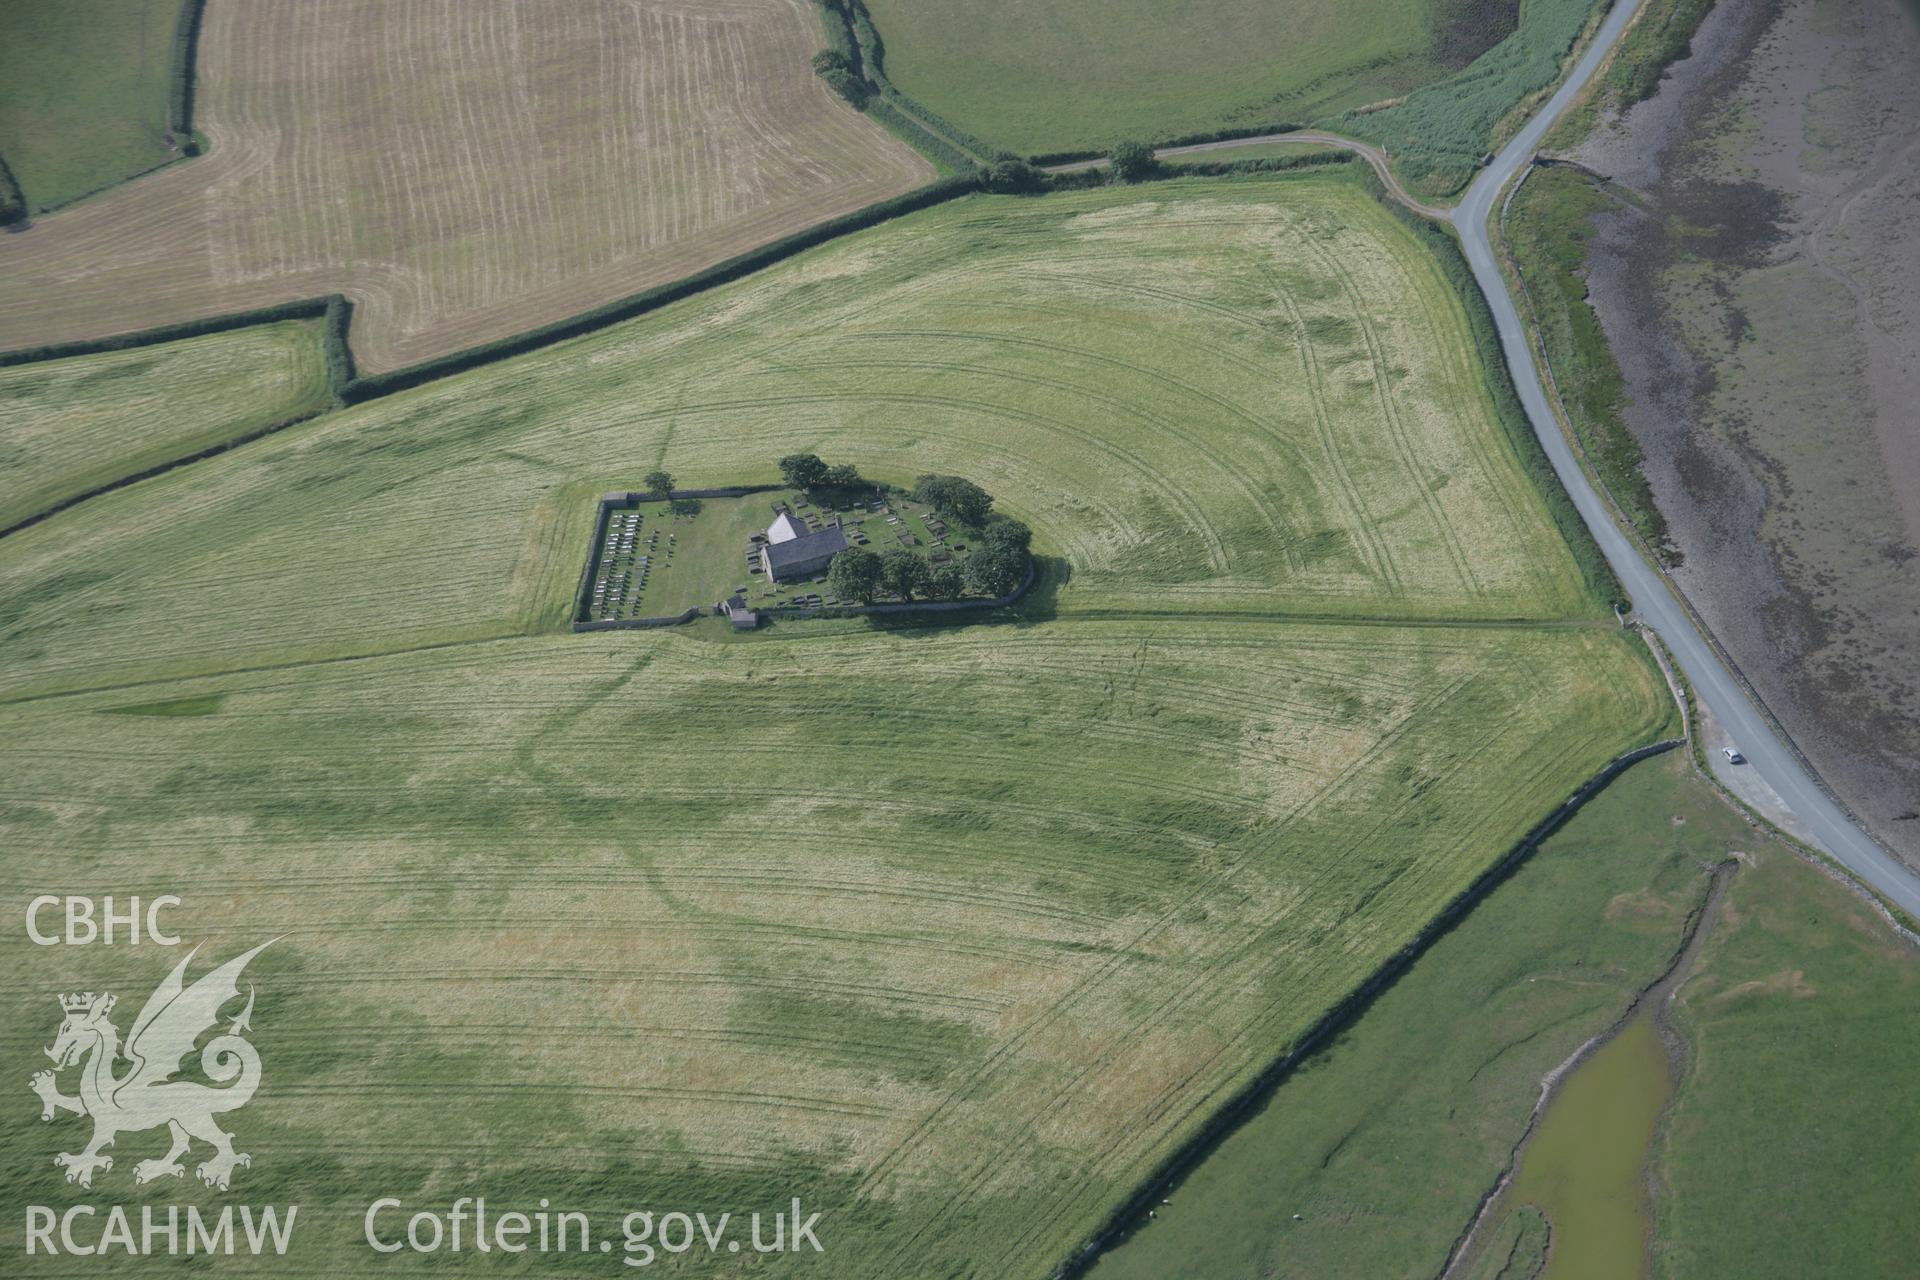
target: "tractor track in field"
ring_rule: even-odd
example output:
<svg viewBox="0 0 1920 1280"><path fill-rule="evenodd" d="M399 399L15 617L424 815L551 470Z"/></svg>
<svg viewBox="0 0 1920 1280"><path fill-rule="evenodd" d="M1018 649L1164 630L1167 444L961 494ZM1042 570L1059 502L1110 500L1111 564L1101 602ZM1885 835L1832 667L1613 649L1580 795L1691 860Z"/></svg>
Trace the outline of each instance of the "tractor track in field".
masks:
<svg viewBox="0 0 1920 1280"><path fill-rule="evenodd" d="M1810 842L1910 918L1920 916L1920 875L1886 851L1839 801L1705 627L1677 585L1638 551L1609 500L1602 498L1563 433L1546 396L1542 367L1493 250L1488 221L1511 181L1533 165L1541 139L1601 69L1647 0L1618 0L1553 95L1475 177L1457 206L1450 209L1418 201L1397 179L1381 147L1320 131L1277 132L1244 138L1156 149L1153 157L1161 159L1271 143L1308 143L1351 151L1366 161L1391 197L1411 211L1453 228L1494 318L1508 367L1528 418L1557 475L1643 622L1664 640L1694 692L1738 743L1747 763L1736 767L1751 769L1779 795L1786 810L1803 824ZM1107 166L1105 157L1048 167L1045 172L1069 173Z"/></svg>

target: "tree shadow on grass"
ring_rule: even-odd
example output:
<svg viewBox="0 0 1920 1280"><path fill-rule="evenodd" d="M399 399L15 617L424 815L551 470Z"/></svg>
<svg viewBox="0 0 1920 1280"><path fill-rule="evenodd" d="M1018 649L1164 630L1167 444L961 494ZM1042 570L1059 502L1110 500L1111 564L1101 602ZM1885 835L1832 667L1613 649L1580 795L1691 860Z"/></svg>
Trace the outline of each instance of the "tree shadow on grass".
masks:
<svg viewBox="0 0 1920 1280"><path fill-rule="evenodd" d="M1050 622L1057 616L1059 590L1072 578L1072 565L1062 557L1035 555L1035 578L1025 595L1004 607L918 613L864 615L866 631L887 633L901 639L934 638L962 629L994 628L1025 628Z"/></svg>
<svg viewBox="0 0 1920 1280"><path fill-rule="evenodd" d="M701 632L701 638L720 641L751 640L756 635L793 628L793 634L823 634L830 628L841 634L885 633L902 640L938 638L962 629L993 628L1023 629L1051 622L1057 616L1059 591L1072 579L1072 565L1062 557L1036 555L1034 584L1019 599L1004 607L959 610L794 619L765 616L756 633L739 633L711 629Z"/></svg>

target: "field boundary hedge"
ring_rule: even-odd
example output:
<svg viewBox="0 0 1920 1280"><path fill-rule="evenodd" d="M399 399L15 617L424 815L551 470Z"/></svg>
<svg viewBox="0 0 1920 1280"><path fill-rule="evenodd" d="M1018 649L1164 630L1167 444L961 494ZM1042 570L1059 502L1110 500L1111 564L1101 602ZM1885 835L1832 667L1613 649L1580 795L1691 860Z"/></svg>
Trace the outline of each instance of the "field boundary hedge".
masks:
<svg viewBox="0 0 1920 1280"><path fill-rule="evenodd" d="M1297 133L1308 129L1308 125L1297 122L1278 122L1267 124L1229 127L1177 136L1168 139L1146 142L1151 150L1259 137L1269 134ZM1077 150L1038 153L1025 157L1029 163L1038 166L1072 163L1106 157L1110 151L1101 149L1081 149Z"/></svg>
<svg viewBox="0 0 1920 1280"><path fill-rule="evenodd" d="M28 211L24 195L3 156L0 156L0 228L18 225L27 221Z"/></svg>
<svg viewBox="0 0 1920 1280"><path fill-rule="evenodd" d="M896 91L894 103L867 71L873 61L862 47L845 0L813 0L828 39L828 50L846 60L854 86L858 86L858 97L841 88L841 93L857 111L864 111L886 130L941 167L960 174L979 167L979 159L941 134L900 104L913 101ZM883 70L876 79L885 81Z"/></svg>
<svg viewBox="0 0 1920 1280"><path fill-rule="evenodd" d="M1135 1191L1120 1203L1090 1239L1054 1269L1055 1280L1077 1280L1166 1193L1164 1189L1200 1162L1217 1143L1237 1127L1282 1081L1351 1024L1441 936L1506 879L1551 836L1620 774L1636 763L1684 745L1686 738L1667 738L1628 750L1610 760L1552 811L1533 825L1511 849L1452 898L1405 944L1351 992L1329 1008L1285 1053L1257 1073L1141 1180Z"/></svg>
<svg viewBox="0 0 1920 1280"><path fill-rule="evenodd" d="M1357 153L1336 149L1320 154L1286 157L1267 157L1237 160L1182 162L1156 161L1152 171L1135 180L1133 184L1201 177L1236 177L1277 176L1312 169L1335 169L1345 166L1365 166L1365 160ZM1117 181L1109 167L1089 167L1059 172L1039 171L1040 190L1046 193L1065 192L1109 185Z"/></svg>
<svg viewBox="0 0 1920 1280"><path fill-rule="evenodd" d="M941 180L789 234L692 273L553 322L443 356L379 374L359 375L349 341L352 301L338 292L92 339L0 351L0 367L127 349L288 319L321 319L331 392L342 405L358 403L602 329L731 282L837 238L981 190L979 173L972 172Z"/></svg>
<svg viewBox="0 0 1920 1280"><path fill-rule="evenodd" d="M745 276L844 235L980 190L978 175L971 173L939 181L784 236L691 274L541 326L444 356L384 373L355 377L342 388L342 401L352 404L383 396L474 367L539 349L643 315Z"/></svg>
<svg viewBox="0 0 1920 1280"><path fill-rule="evenodd" d="M316 418L332 410L324 406L298 415L272 422L205 447L192 453L167 460L136 472L107 481L72 495L0 529L0 540L50 518L59 513L89 500L208 458Z"/></svg>
<svg viewBox="0 0 1920 1280"><path fill-rule="evenodd" d="M826 9L841 15L855 47L855 69L873 89L876 97L868 102L865 110L886 120L904 125L910 132L933 141L937 151L928 151L938 159L962 169L974 168L1011 154L966 132L895 87L886 74L884 64L885 46L863 0L816 0ZM884 107L880 113L873 112L875 104Z"/></svg>
<svg viewBox="0 0 1920 1280"><path fill-rule="evenodd" d="M173 57L169 89L168 127L185 157L200 155L200 148L193 127L193 120L197 79L197 47L204 16L206 0L182 0L173 41Z"/></svg>
<svg viewBox="0 0 1920 1280"><path fill-rule="evenodd" d="M338 395L352 375L353 364L350 351L344 350L352 303L343 295L335 293L91 339L0 351L0 367L64 359L160 344L286 320L311 319L322 320L322 341L326 344L339 343L341 351L328 350L329 390Z"/></svg>
<svg viewBox="0 0 1920 1280"><path fill-rule="evenodd" d="M1157 163L1164 178L1277 174L1306 169L1364 165L1365 161L1356 153L1343 150L1330 150L1326 152L1297 156L1265 157L1237 160L1162 161Z"/></svg>
<svg viewBox="0 0 1920 1280"><path fill-rule="evenodd" d="M266 424L203 448L102 483L60 501L0 529L2 539L83 502L213 456L323 415L342 403L342 391L353 378L354 366L347 340L352 304L343 294L333 294L98 339L0 352L0 368L139 348L289 320L318 320L329 404L310 411Z"/></svg>
<svg viewBox="0 0 1920 1280"><path fill-rule="evenodd" d="M829 49L839 53L846 58L856 78L866 82L861 49L852 29L850 17L837 0L813 0L820 17Z"/></svg>

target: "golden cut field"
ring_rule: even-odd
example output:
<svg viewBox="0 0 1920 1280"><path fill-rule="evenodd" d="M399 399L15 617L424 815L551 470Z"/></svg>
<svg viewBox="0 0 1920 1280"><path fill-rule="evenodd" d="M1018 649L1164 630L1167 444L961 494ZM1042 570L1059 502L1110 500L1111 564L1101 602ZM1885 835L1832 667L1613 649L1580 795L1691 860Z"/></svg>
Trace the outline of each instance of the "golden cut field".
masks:
<svg viewBox="0 0 1920 1280"><path fill-rule="evenodd" d="M919 155L833 96L808 66L824 39L808 0L538 0L510 5L384 0L211 0L200 44L199 114L212 153L40 220L29 232L0 238L0 349L89 338L341 290L356 302L352 345L363 370L388 369L524 330L690 272L782 235L920 185L933 171Z"/></svg>

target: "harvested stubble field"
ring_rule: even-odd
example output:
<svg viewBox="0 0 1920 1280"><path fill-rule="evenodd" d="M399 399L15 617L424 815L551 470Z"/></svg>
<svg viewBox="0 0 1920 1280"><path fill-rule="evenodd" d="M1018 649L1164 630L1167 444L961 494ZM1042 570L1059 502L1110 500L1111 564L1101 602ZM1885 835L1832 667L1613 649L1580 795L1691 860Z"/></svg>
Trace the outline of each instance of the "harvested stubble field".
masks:
<svg viewBox="0 0 1920 1280"><path fill-rule="evenodd" d="M1075 1246L1151 1163L1352 988L1602 761L1667 720L1657 677L1619 631L1065 620L1047 624L892 633L818 629L718 645L696 632L535 637L40 701L0 711L0 834L9 911L37 892L181 893L180 931L221 957L284 933L255 969L266 1088L231 1124L255 1159L237 1180L249 1201L301 1204L296 1263L305 1274L335 1274L367 1256L358 1218L375 1194L444 1205L450 1187L484 1189L496 1210L544 1196L610 1223L632 1206L768 1209L796 1194L821 1213L826 1254L787 1260L810 1276L1038 1276ZM123 948L34 953L16 929L3 937L8 1060L26 1063L52 1035L52 990L113 989L135 1003L164 959ZM131 1187L132 1137L92 1193L64 1185L47 1156L68 1133L19 1105L5 1112L4 1189L16 1203L176 1195Z"/></svg>
<svg viewBox="0 0 1920 1280"><path fill-rule="evenodd" d="M328 402L325 365L317 329L311 322L289 321L152 346L0 368L0 530L99 487L268 426L315 411Z"/></svg>
<svg viewBox="0 0 1920 1280"><path fill-rule="evenodd" d="M1028 153L1108 145L1124 137L1159 139L1238 125L1311 120L1406 93L1458 70L1514 30L1519 4L1508 0L1219 0L1171 14L1162 0L1056 0L1043 6L996 0L866 0L885 47L885 70L893 84L939 114L990 142Z"/></svg>
<svg viewBox="0 0 1920 1280"><path fill-rule="evenodd" d="M367 1258L359 1216L377 1194L422 1207L481 1186L496 1205L769 1211L800 1195L829 1251L787 1260L797 1274L1040 1276L1077 1247L1160 1160L1618 751L1666 732L1670 710L1657 672L1586 586L1495 418L1459 303L1419 241L1347 176L1182 181L1045 198L975 196L816 249L780 267L606 331L313 421L92 501L0 541L0 860L10 910L36 892L178 893L180 931L224 956L284 932L257 966L266 1086L234 1124L256 1162L239 1173L252 1202L302 1204L299 1263L310 1274L339 1274ZM1023 617L959 626L793 623L734 638L720 624L677 631L562 635L601 491L634 487L656 465L690 487L771 479L773 458L805 448L905 482L925 470L966 474L1030 522L1050 577ZM113 989L135 1000L160 975L150 951L36 952L30 975L4 985L14 1061L50 1038L48 990ZM142 1199L122 1166L90 1192L59 1183L48 1130L27 1107L0 1118L0 1186L22 1203ZM10 972L24 973L27 943L0 934Z"/></svg>
<svg viewBox="0 0 1920 1280"><path fill-rule="evenodd" d="M201 41L197 115L213 153L45 219L24 235L0 237L0 348L81 339L339 291L355 299L354 350L362 369L384 370L520 331L667 280L927 181L933 170L919 155L834 97L808 66L823 37L807 0L648 0L635 4L546 0L508 6L344 0L324 5L267 0L208 5Z"/></svg>
<svg viewBox="0 0 1920 1280"><path fill-rule="evenodd" d="M51 520L0 544L0 695L365 652L565 626L600 491L633 487L657 464L690 486L772 481L781 454L810 449L897 484L929 470L970 476L1035 529L1040 551L1067 562L1055 602L1060 612L1276 613L1426 619L1604 618L1495 417L1460 305L1424 247L1350 177L1189 180L1036 199L974 196L838 241L755 277L582 339L353 408L90 504L87 521ZM106 605L144 637L137 652L96 621ZM144 534L134 547L114 537L114 521L138 516Z"/></svg>

